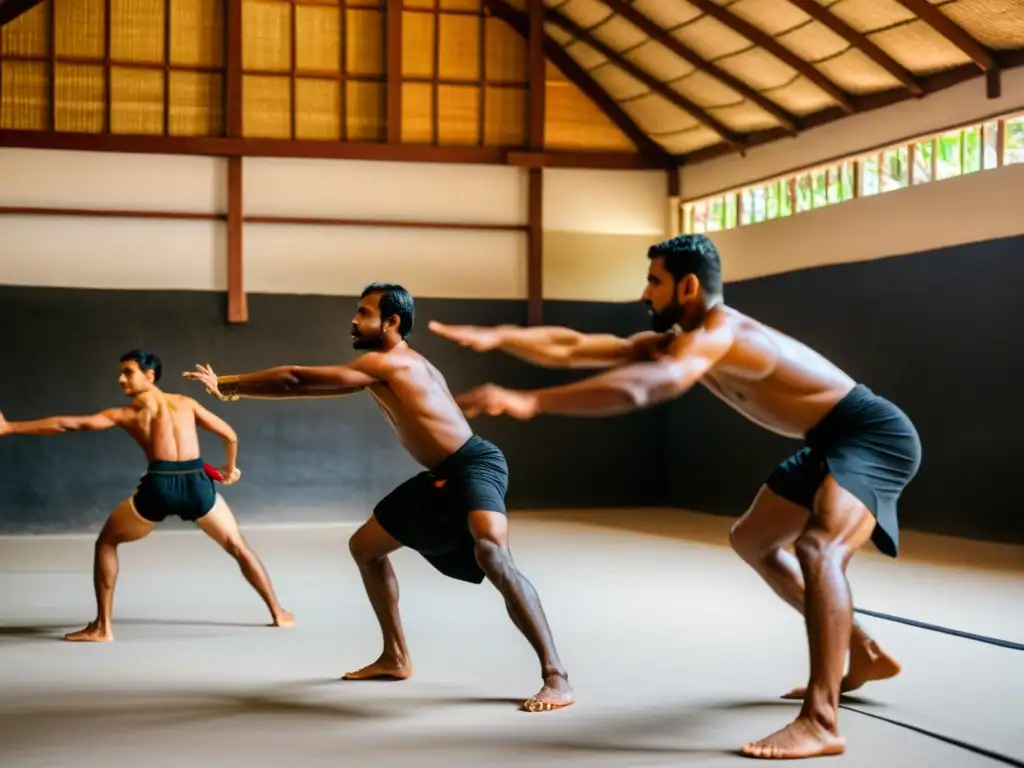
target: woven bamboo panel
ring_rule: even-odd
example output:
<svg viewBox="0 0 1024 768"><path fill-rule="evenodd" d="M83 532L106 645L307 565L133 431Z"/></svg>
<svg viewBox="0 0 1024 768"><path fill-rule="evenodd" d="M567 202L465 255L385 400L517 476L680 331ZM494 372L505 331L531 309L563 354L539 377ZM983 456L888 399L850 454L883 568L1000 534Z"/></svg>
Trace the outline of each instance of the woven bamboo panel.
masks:
<svg viewBox="0 0 1024 768"><path fill-rule="evenodd" d="M480 71L480 53L481 39L479 18L474 16L447 14L442 13L439 22L439 77L446 79L467 80L479 80L482 75Z"/></svg>
<svg viewBox="0 0 1024 768"><path fill-rule="evenodd" d="M402 86L402 118L401 122L402 142L407 143L428 144L433 142L434 134L433 105L433 88L431 84L413 83L405 82Z"/></svg>
<svg viewBox="0 0 1024 768"><path fill-rule="evenodd" d="M163 124L164 71L160 70L133 69L112 67L110 84L111 90L111 102L110 129L112 133L131 134L163 134Z"/></svg>
<svg viewBox="0 0 1024 768"><path fill-rule="evenodd" d="M901 64L917 74L925 74L951 68L971 61L967 55L928 25L919 20L911 23L873 34L871 40Z"/></svg>
<svg viewBox="0 0 1024 768"><path fill-rule="evenodd" d="M597 0L569 0L563 4L550 3L558 8L559 12L571 19L585 29L589 29L609 18L612 14L608 7Z"/></svg>
<svg viewBox="0 0 1024 768"><path fill-rule="evenodd" d="M940 10L968 32L975 39L984 45L997 50L1001 50L1024 47L1024 4L1019 0L958 0L942 5Z"/></svg>
<svg viewBox="0 0 1024 768"><path fill-rule="evenodd" d="M709 113L730 128L738 132L749 132L778 127L778 120L756 105L748 101L743 101L737 104L709 109Z"/></svg>
<svg viewBox="0 0 1024 768"><path fill-rule="evenodd" d="M201 66L214 67L223 66L223 53L224 25L222 12L223 4L220 0L171 0L171 45L170 60L172 64L183 66Z"/></svg>
<svg viewBox="0 0 1024 768"><path fill-rule="evenodd" d="M105 113L104 70L102 66L57 63L55 69L55 92L54 117L56 131L99 133L103 130Z"/></svg>
<svg viewBox="0 0 1024 768"><path fill-rule="evenodd" d="M670 153L681 154L717 144L721 141L720 137L713 131L703 126L699 126L690 130L670 135L656 137L658 143Z"/></svg>
<svg viewBox="0 0 1024 768"><path fill-rule="evenodd" d="M48 31L48 23L50 10L50 1L41 3L0 28L0 40L2 40L2 53L16 55L46 56L49 52Z"/></svg>
<svg viewBox="0 0 1024 768"><path fill-rule="evenodd" d="M480 89L475 86L439 85L438 90L438 141L440 145L460 146L480 144Z"/></svg>
<svg viewBox="0 0 1024 768"><path fill-rule="evenodd" d="M655 22L663 29L670 30L700 18L703 12L686 2L665 2L665 0L637 0L633 4L634 8Z"/></svg>
<svg viewBox="0 0 1024 768"><path fill-rule="evenodd" d="M659 42L650 41L624 54L624 57L644 70L656 75L661 81L666 82L672 81L688 75L694 71L694 67Z"/></svg>
<svg viewBox="0 0 1024 768"><path fill-rule="evenodd" d="M383 84L367 82L350 81L346 83L346 138L355 141L378 141L383 139L385 131L385 88Z"/></svg>
<svg viewBox="0 0 1024 768"><path fill-rule="evenodd" d="M650 89L630 75L616 66L608 64L600 67L591 72L592 77L598 85L617 101L633 98L647 93Z"/></svg>
<svg viewBox="0 0 1024 768"><path fill-rule="evenodd" d="M104 56L104 0L52 0L55 4L55 45L57 56L81 57L102 60Z"/></svg>
<svg viewBox="0 0 1024 768"><path fill-rule="evenodd" d="M565 48L568 53L584 70L591 70L603 64L609 60L606 57L585 43L579 42L575 42Z"/></svg>
<svg viewBox="0 0 1024 768"><path fill-rule="evenodd" d="M671 84L671 88L701 107L722 106L738 103L743 98L730 88L706 73L696 70L691 76Z"/></svg>
<svg viewBox="0 0 1024 768"><path fill-rule="evenodd" d="M868 33L917 18L915 14L907 9L895 0L839 0L828 5L828 10L833 14L861 33Z"/></svg>
<svg viewBox="0 0 1024 768"><path fill-rule="evenodd" d="M297 139L330 140L337 140L341 138L341 90L339 82L319 79L299 79L295 82L295 123Z"/></svg>
<svg viewBox="0 0 1024 768"><path fill-rule="evenodd" d="M418 12L403 12L402 65L403 76L434 78L435 34L435 15Z"/></svg>
<svg viewBox="0 0 1024 768"><path fill-rule="evenodd" d="M796 73L791 67L763 49L758 47L725 58L718 62L718 66L723 70L732 74L749 85L756 90L760 91L781 86L791 81Z"/></svg>
<svg viewBox="0 0 1024 768"><path fill-rule="evenodd" d="M565 31L560 27L551 23L545 23L544 27L546 35L561 46L564 47L570 44L574 39L572 35Z"/></svg>
<svg viewBox="0 0 1024 768"><path fill-rule="evenodd" d="M776 36L805 23L809 18L804 12L787 0L739 0L728 5L728 10L733 14L757 27L771 36Z"/></svg>
<svg viewBox="0 0 1024 768"><path fill-rule="evenodd" d="M416 9L428 9L433 10L436 6L436 0L403 0L403 8Z"/></svg>
<svg viewBox="0 0 1024 768"><path fill-rule="evenodd" d="M243 134L247 137L276 138L291 138L291 85L289 77L244 75L243 80Z"/></svg>
<svg viewBox="0 0 1024 768"><path fill-rule="evenodd" d="M383 75L385 71L384 58L384 36L383 13L375 10L349 9L346 13L346 73L358 75Z"/></svg>
<svg viewBox="0 0 1024 768"><path fill-rule="evenodd" d="M648 36L638 28L618 16L611 16L608 21L592 31L592 36L619 52L623 52L641 45L649 40Z"/></svg>
<svg viewBox="0 0 1024 768"><path fill-rule="evenodd" d="M837 55L851 47L847 41L818 22L811 22L786 33L777 36L777 41L800 57L811 62L816 62Z"/></svg>
<svg viewBox="0 0 1024 768"><path fill-rule="evenodd" d="M111 57L117 61L163 63L165 59L164 42L164 0L111 0Z"/></svg>
<svg viewBox="0 0 1024 768"><path fill-rule="evenodd" d="M800 116L808 115L814 112L834 106L833 99L806 78L800 77L782 87L774 89L765 94L776 103L791 113Z"/></svg>
<svg viewBox="0 0 1024 768"><path fill-rule="evenodd" d="M2 94L0 94L0 129L44 130L48 127L49 107L49 82L47 65L43 63L11 61L0 62L0 82L2 82Z"/></svg>
<svg viewBox="0 0 1024 768"><path fill-rule="evenodd" d="M467 11L481 11L481 5L480 0L440 0L439 6L442 11L446 10Z"/></svg>
<svg viewBox="0 0 1024 768"><path fill-rule="evenodd" d="M624 102L620 105L641 129L650 134L673 133L693 127L698 121L660 95L652 93L640 98Z"/></svg>
<svg viewBox="0 0 1024 768"><path fill-rule="evenodd" d="M223 113L222 76L218 74L210 74L193 72L172 71L170 75L169 90L170 113L168 126L170 134L188 136L205 136L220 135L223 130Z"/></svg>
<svg viewBox="0 0 1024 768"><path fill-rule="evenodd" d="M514 88L489 88L485 88L485 130L484 143L488 146L500 146L511 147L522 146L527 143L527 125L528 97L526 89Z"/></svg>
<svg viewBox="0 0 1024 768"><path fill-rule="evenodd" d="M495 18L487 17L485 24L485 79L526 83L528 78L528 56L526 46L523 40L510 26Z"/></svg>
<svg viewBox="0 0 1024 768"><path fill-rule="evenodd" d="M378 9L383 11L385 4L385 0L345 0L345 5L350 8Z"/></svg>
<svg viewBox="0 0 1024 768"><path fill-rule="evenodd" d="M677 38L705 60L711 60L749 48L752 44L746 39L715 19L707 16L672 33L673 37Z"/></svg>
<svg viewBox="0 0 1024 768"><path fill-rule="evenodd" d="M297 5L295 9L296 41L296 64L298 71L339 73L341 68L341 18L339 9L335 6L323 6Z"/></svg>
<svg viewBox="0 0 1024 768"><path fill-rule="evenodd" d="M900 81L876 64L859 50L851 48L841 55L819 63L815 66L843 89L852 93L859 94L875 92L900 86Z"/></svg>
<svg viewBox="0 0 1024 768"><path fill-rule="evenodd" d="M546 85L546 101L545 146L552 149L621 150L635 150L633 143L616 127L606 115L572 84L565 80L559 71L549 64Z"/></svg>
<svg viewBox="0 0 1024 768"><path fill-rule="evenodd" d="M243 42L242 61L244 70L253 70L287 72L291 67L291 45L290 4L276 0L242 0L242 34Z"/></svg>

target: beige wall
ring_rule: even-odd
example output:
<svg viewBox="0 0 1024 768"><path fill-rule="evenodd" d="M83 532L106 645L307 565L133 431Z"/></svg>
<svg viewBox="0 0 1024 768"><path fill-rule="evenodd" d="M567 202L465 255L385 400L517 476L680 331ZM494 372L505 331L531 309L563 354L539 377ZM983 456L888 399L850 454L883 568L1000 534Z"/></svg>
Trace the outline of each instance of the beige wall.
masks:
<svg viewBox="0 0 1024 768"><path fill-rule="evenodd" d="M961 244L1024 234L1024 165L1015 165L863 198L793 216L712 234L723 260L723 273L728 282L811 267L862 261L937 249Z"/></svg>
<svg viewBox="0 0 1024 768"><path fill-rule="evenodd" d="M793 139L782 140L749 150L745 158L737 154L683 167L679 171L683 199L693 199L841 156L945 128L951 125L978 120L997 114L1024 109L1024 67L1002 72L1002 97L994 100L986 99L984 78L976 79L920 99L911 99L889 107L849 117L809 131Z"/></svg>
<svg viewBox="0 0 1024 768"><path fill-rule="evenodd" d="M546 299L617 301L637 299L643 290L647 248L667 234L667 179L664 171L610 171L547 169L544 173L544 291Z"/></svg>

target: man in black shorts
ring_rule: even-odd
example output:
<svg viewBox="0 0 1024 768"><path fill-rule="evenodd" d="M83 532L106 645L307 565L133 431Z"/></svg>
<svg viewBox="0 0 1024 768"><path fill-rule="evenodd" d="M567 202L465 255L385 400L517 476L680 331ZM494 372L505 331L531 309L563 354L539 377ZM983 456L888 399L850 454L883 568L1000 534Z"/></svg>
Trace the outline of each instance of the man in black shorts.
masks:
<svg viewBox="0 0 1024 768"><path fill-rule="evenodd" d="M294 616L280 606L264 567L242 537L232 511L215 489L213 477L229 485L237 481L241 474L236 465L238 449L236 433L228 424L191 398L164 392L157 386L162 370L160 358L146 350L132 350L121 357L119 383L131 404L85 416L59 416L24 422L7 422L0 413L0 435L53 435L79 431L99 431L119 427L135 439L150 463L134 495L123 501L109 516L98 537L95 548L94 581L97 603L97 618L82 630L65 635L67 641L104 642L113 641L112 612L114 590L119 568L117 546L146 537L158 523L173 515L195 524L236 559L243 574L268 606L274 626L289 627L295 624ZM226 465L220 470L208 469L201 458L197 427L201 426L221 438L226 452Z"/></svg>
<svg viewBox="0 0 1024 768"><path fill-rule="evenodd" d="M545 712L571 705L575 700L535 589L514 565L508 545L508 522L505 512L508 470L501 450L473 433L440 372L406 342L415 321L412 295L399 285L372 284L363 291L352 325L353 347L367 351L348 365L318 367L282 366L255 373L219 377L206 365L184 375L203 384L210 393L230 401L240 397L279 398L338 396L368 390L410 454L425 470L401 485L378 504L371 518L352 536L350 547L383 633L384 648L379 660L344 677L348 679L407 679L413 672L398 609L398 584L387 555L403 546L414 549L444 575L478 585L487 577L504 597L509 616L532 645L540 660L544 686L522 706L529 712Z"/></svg>
<svg viewBox="0 0 1024 768"><path fill-rule="evenodd" d="M701 234L672 238L649 248L647 286L642 297L651 312L653 330L628 338L584 334L563 328L483 328L430 325L437 334L479 351L499 349L536 364L557 367L603 367L615 370L564 386L528 392L514 391L488 384L457 398L468 416L506 414L523 420L542 414L610 417L673 399L699 383L752 422L784 436L805 441L805 446L775 469L731 534L734 548L784 600L805 615L811 659L809 685L790 694L804 699L800 715L786 728L743 747L745 755L762 758L802 758L842 753L846 743L838 731L839 693L896 674L900 668L853 620L852 599L845 574L851 556L870 541L890 557L898 553L897 499L919 470L922 449L916 428L897 406L874 393L806 345L724 304L720 259L712 242ZM785 550L795 544L796 558Z"/></svg>

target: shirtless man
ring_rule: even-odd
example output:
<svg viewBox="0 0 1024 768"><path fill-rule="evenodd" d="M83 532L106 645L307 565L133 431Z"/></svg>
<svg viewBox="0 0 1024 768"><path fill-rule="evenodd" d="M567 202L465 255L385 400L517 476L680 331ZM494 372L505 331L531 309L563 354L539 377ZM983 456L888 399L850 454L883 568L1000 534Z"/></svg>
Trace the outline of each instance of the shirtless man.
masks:
<svg viewBox="0 0 1024 768"><path fill-rule="evenodd" d="M856 382L823 357L797 341L738 312L724 303L719 256L711 241L700 234L676 237L650 247L647 286L642 296L651 313L653 330L625 339L604 335L586 335L564 328L485 328L430 325L435 333L478 351L501 350L533 363L551 367L600 367L617 369L569 385L533 391L514 391L487 384L456 398L468 416L506 414L522 420L541 414L611 417L678 397L699 382L754 423L788 437L804 440L804 446L774 470L730 535L733 547L785 601L805 615L811 659L809 685L788 695L804 698L799 716L787 727L742 749L747 756L763 758L802 758L843 753L846 744L837 727L839 693L897 674L900 667L853 621L851 593L844 573L853 554L870 540L887 556L898 555L897 499L918 470L921 447L915 427L897 407ZM796 558L784 549L795 544ZM843 675L848 652L851 668Z"/></svg>
<svg viewBox="0 0 1024 768"><path fill-rule="evenodd" d="M414 298L398 284L374 283L365 288L352 322L353 348L366 351L349 364L319 367L287 365L249 374L218 377L208 365L183 375L202 383L210 393L229 401L244 397L275 398L340 396L368 390L409 454L426 469L398 486L376 506L371 517L350 539L351 550L383 635L383 653L374 663L345 675L345 680L406 679L414 673L398 609L398 583L387 555L404 546L419 552L437 571L453 579L480 585L485 577L502 593L509 616L538 654L544 686L522 705L527 712L545 712L571 705L575 700L535 589L514 565L508 543L508 522L504 503L508 482L507 463L500 449L473 433L440 372L406 342L414 323Z"/></svg>
<svg viewBox="0 0 1024 768"><path fill-rule="evenodd" d="M237 439L232 427L189 397L165 393L157 387L161 372L161 361L147 350L134 350L121 357L119 383L130 404L86 416L58 416L33 421L7 422L0 413L0 435L53 435L79 431L98 431L120 427L138 442L150 464L134 495L123 501L108 518L95 543L94 582L97 604L97 618L82 630L65 635L67 641L109 642L114 639L111 623L114 590L119 568L117 546L146 537L157 524L172 514L195 524L237 560L243 574L268 606L275 627L294 626L294 617L280 606L262 564L243 539L231 510L216 490L200 456L197 424L217 435L223 442L227 459L217 478L225 484L235 484L242 474L236 467Z"/></svg>

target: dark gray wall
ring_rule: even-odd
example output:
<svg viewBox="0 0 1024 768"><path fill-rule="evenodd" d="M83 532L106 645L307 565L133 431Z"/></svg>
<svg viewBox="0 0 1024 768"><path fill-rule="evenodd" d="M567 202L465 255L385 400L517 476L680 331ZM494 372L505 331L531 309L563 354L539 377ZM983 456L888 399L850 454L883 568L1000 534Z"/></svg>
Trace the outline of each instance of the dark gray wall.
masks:
<svg viewBox="0 0 1024 768"><path fill-rule="evenodd" d="M1022 377L1021 337L1024 332L1024 237L978 243L890 259L798 271L726 285L727 302L814 347L878 393L897 403L915 421L923 443L923 461L918 475L905 492L900 507L902 525L912 529L998 541L1024 542L1024 518L1019 509L1019 479L1024 471L1024 454L1018 442L1024 422L1020 384ZM673 403L669 453L673 462L671 498L674 505L730 515L742 514L770 469L799 445L751 425L702 389Z"/></svg>
<svg viewBox="0 0 1024 768"><path fill-rule="evenodd" d="M259 369L287 363L320 364L346 361L353 356L347 333L356 299L312 296L252 295L249 324L229 327L224 321L224 297L211 293L107 291L0 287L0 343L5 359L0 385L0 408L10 420L92 412L124 401L116 382L120 355L133 347L149 347L164 359L164 388L193 394L230 422L239 433L243 481L224 492L240 519L307 520L363 519L380 497L416 470L367 395L334 400L219 403L179 376L198 362L211 362L220 373ZM511 473L509 504L518 507L663 504L668 495L668 481L658 464L666 420L657 413L642 413L613 424L551 419L525 424L504 420L482 419L473 426L507 452ZM41 437L10 437L0 440L0 533L94 530L118 501L131 494L146 466L143 455L127 435L113 431ZM419 328L410 341L441 368L455 393L488 380L529 388L570 379L567 374L540 370L501 355L479 355L437 338L424 329L428 318L460 323L523 323L525 309L521 302L434 300L417 301ZM549 321L596 331L626 332L644 319L636 306L553 303L548 309ZM222 453L216 438L203 437L204 458L219 465Z"/></svg>

